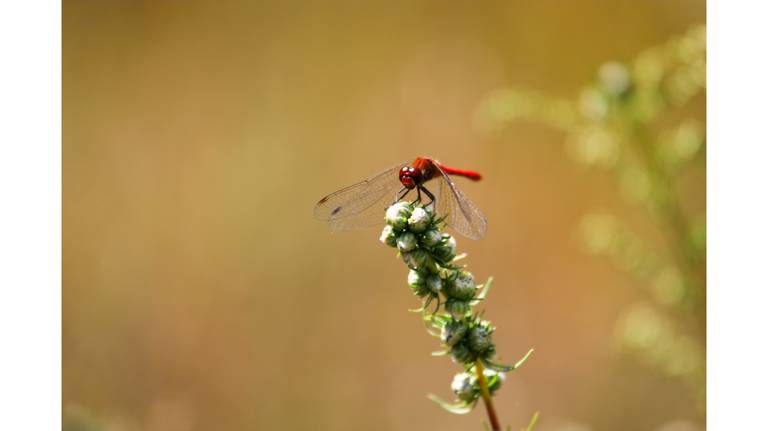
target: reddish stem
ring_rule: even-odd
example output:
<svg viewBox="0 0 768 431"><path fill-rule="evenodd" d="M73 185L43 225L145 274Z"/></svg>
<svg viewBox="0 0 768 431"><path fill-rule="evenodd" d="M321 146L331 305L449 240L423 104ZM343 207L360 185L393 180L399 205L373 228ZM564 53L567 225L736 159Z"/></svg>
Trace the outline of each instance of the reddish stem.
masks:
<svg viewBox="0 0 768 431"><path fill-rule="evenodd" d="M480 360L476 360L475 366L478 382L481 388L481 393L489 418L491 425L492 431L501 431L501 427L494 407L492 401L486 378L485 378L483 365Z"/></svg>

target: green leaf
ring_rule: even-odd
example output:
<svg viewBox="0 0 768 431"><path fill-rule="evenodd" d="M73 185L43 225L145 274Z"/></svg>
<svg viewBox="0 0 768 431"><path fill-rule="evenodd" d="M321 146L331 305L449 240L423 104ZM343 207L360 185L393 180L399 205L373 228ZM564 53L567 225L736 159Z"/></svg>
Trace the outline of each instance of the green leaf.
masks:
<svg viewBox="0 0 768 431"><path fill-rule="evenodd" d="M432 322L436 327L440 328L444 327L447 322L451 320L451 316L444 314L431 314L426 316L425 315L425 320Z"/></svg>
<svg viewBox="0 0 768 431"><path fill-rule="evenodd" d="M471 303L473 306L485 299L492 285L493 281L493 277L489 277L487 281L482 286L480 290L480 292L476 297Z"/></svg>
<svg viewBox="0 0 768 431"><path fill-rule="evenodd" d="M456 265L450 262L445 262L440 265L444 268L444 269L456 271L466 268L466 265Z"/></svg>
<svg viewBox="0 0 768 431"><path fill-rule="evenodd" d="M500 377L498 373L487 378L487 385L490 389L491 388L500 380Z"/></svg>
<svg viewBox="0 0 768 431"><path fill-rule="evenodd" d="M487 359L482 359L483 364L489 369L499 372L507 372L511 371L515 369L515 367L510 365L499 364L491 361Z"/></svg>
<svg viewBox="0 0 768 431"><path fill-rule="evenodd" d="M534 349L530 349L523 358L522 357L519 361L515 363L514 367L515 369L519 367L531 356L534 351Z"/></svg>
<svg viewBox="0 0 768 431"><path fill-rule="evenodd" d="M467 257L467 253L462 253L460 254L455 256L453 259L454 262L458 261Z"/></svg>
<svg viewBox="0 0 768 431"><path fill-rule="evenodd" d="M534 428L539 418L539 413L537 410L533 415L529 424L525 429L521 430L522 431L532 431Z"/></svg>
<svg viewBox="0 0 768 431"><path fill-rule="evenodd" d="M475 403L468 404L464 402L458 402L450 403L443 400L439 397L433 394L428 394L428 398L436 403L441 407L447 411L454 414L466 414L470 412L474 407Z"/></svg>
<svg viewBox="0 0 768 431"><path fill-rule="evenodd" d="M510 365L498 364L493 362L487 359L482 359L483 363L486 367L495 371L502 372L509 372L514 370L521 366L526 360L530 357L534 350L530 349L524 357L518 361L514 365Z"/></svg>
<svg viewBox="0 0 768 431"><path fill-rule="evenodd" d="M429 313L425 310L423 310L422 318L422 322L427 333L432 336L439 338L441 337L441 330L445 323L440 321L441 320L436 318L440 316L438 315ZM437 331L433 329L435 327Z"/></svg>

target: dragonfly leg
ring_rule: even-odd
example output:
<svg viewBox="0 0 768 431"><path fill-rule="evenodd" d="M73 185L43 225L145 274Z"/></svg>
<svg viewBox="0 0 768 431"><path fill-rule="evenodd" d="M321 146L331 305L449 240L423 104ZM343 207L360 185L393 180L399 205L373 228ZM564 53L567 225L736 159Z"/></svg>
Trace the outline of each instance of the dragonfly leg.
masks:
<svg viewBox="0 0 768 431"><path fill-rule="evenodd" d="M428 206L434 203L435 201L435 197L429 190L424 187L419 187L419 189L423 191L430 199L430 202L425 206Z"/></svg>
<svg viewBox="0 0 768 431"><path fill-rule="evenodd" d="M393 204L398 202L401 200L408 194L409 190L408 188L404 187L397 193L395 202L393 202Z"/></svg>
<svg viewBox="0 0 768 431"><path fill-rule="evenodd" d="M421 193L422 187L417 187L417 202L421 203Z"/></svg>

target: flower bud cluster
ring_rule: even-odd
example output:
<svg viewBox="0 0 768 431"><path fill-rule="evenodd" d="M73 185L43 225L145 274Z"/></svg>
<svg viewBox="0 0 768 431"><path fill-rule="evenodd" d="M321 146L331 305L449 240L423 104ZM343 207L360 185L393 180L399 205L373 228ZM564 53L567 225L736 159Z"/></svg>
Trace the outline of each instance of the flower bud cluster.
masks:
<svg viewBox="0 0 768 431"><path fill-rule="evenodd" d="M461 364L466 371L456 375L451 386L456 398L453 403L444 402L436 397L431 397L445 409L455 413L466 413L472 409L481 395L481 386L476 376L477 367L484 368L483 373L491 395L501 387L505 371L510 371L522 362L510 367L492 362L497 350L492 339L494 328L489 321L482 320L471 310L475 304L483 299L490 282L478 287L472 274L456 263L456 241L451 235L442 232L443 220L435 216L433 206L425 206L418 203L398 202L387 208L385 217L386 223L379 240L390 247L397 249L401 258L409 268L407 283L415 295L422 299L422 311L426 320L439 332L428 331L440 337L444 348L442 353L451 355L454 361ZM426 310L434 300L438 306L429 314Z"/></svg>
<svg viewBox="0 0 768 431"><path fill-rule="evenodd" d="M451 354L455 361L467 365L472 365L479 359L486 363L491 362L496 350L492 340L492 335L494 328L488 321L480 320L473 318L456 319L452 317L443 324L441 332L441 339L447 348L447 352Z"/></svg>
<svg viewBox="0 0 768 431"><path fill-rule="evenodd" d="M456 254L456 241L451 235L441 232L442 220L435 217L433 207L404 202L397 202L387 209L385 218L387 224L380 235L380 241L390 247L397 248L403 260L410 269L408 276L408 283L415 295L428 301L437 300L444 303L446 311L455 316L463 316L471 310L470 302L474 299L477 288L472 274L453 264Z"/></svg>

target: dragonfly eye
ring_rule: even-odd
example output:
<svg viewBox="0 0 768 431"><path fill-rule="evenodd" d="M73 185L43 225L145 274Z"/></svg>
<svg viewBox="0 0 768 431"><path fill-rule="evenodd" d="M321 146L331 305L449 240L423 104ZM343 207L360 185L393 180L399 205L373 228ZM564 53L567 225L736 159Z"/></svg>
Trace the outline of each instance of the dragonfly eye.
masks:
<svg viewBox="0 0 768 431"><path fill-rule="evenodd" d="M399 175L399 179L403 186L409 189L415 188L418 181L418 176L419 172L412 167L406 167L401 168Z"/></svg>

